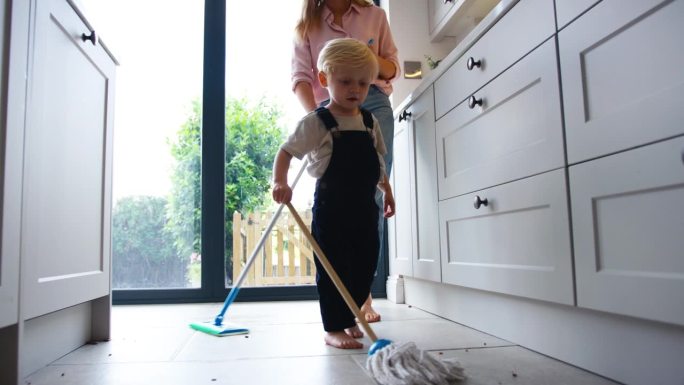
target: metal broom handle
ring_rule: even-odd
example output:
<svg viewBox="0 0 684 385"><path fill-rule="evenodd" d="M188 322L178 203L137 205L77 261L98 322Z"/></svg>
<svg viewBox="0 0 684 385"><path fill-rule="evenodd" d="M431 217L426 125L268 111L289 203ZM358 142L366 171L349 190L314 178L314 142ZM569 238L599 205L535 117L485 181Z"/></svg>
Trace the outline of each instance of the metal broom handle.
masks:
<svg viewBox="0 0 684 385"><path fill-rule="evenodd" d="M267 238L271 236L271 232L279 216L283 209L283 203L276 210L249 258L247 260L238 278L233 285L227 297L221 310L214 321L214 325L221 325L225 314L230 305L233 303L239 292L240 288L257 256L264 244ZM308 161L304 160L299 171L294 180L291 187L293 189L295 188L301 176L308 165Z"/></svg>
<svg viewBox="0 0 684 385"><path fill-rule="evenodd" d="M286 204L292 215L298 224L301 230L313 247L316 255L323 266L325 270L332 280L340 294L341 294L347 305L360 323L372 342L375 342L379 339L371 328L350 294L316 241L315 240L305 224L291 203Z"/></svg>

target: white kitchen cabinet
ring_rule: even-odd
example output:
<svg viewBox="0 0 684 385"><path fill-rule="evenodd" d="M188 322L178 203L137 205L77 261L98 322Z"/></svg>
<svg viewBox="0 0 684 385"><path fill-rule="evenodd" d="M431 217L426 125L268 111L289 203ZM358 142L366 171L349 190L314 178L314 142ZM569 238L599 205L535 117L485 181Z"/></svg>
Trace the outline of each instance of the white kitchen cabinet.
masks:
<svg viewBox="0 0 684 385"><path fill-rule="evenodd" d="M393 235L395 240L394 251L390 268L393 275L399 274L437 282L441 281L440 243L439 238L437 178L435 166L436 159L434 105L433 88L429 87L425 92L399 114L395 124L393 180L397 213L392 221Z"/></svg>
<svg viewBox="0 0 684 385"><path fill-rule="evenodd" d="M428 0L428 24L431 41L436 42L448 37L460 40L493 8L498 4L500 0Z"/></svg>
<svg viewBox="0 0 684 385"><path fill-rule="evenodd" d="M449 11L453 8L455 4L455 0L428 0L428 22L429 30L431 35L436 33L440 24L445 18Z"/></svg>
<svg viewBox="0 0 684 385"><path fill-rule="evenodd" d="M2 40L9 51L8 67L3 69L3 109L3 139L0 143L2 159L2 207L0 274L0 339L4 340L0 353L7 358L7 366L0 372L0 383L17 383L25 376L89 341L107 340L110 336L110 228L115 60L97 38L81 12L68 0L12 1L11 17L0 18L10 22L10 37ZM3 328L8 322L17 324Z"/></svg>
<svg viewBox="0 0 684 385"><path fill-rule="evenodd" d="M604 0L559 33L559 41L568 159L571 164L624 150L684 133L684 71L684 53L679 36L684 36L684 1L640 0Z"/></svg>
<svg viewBox="0 0 684 385"><path fill-rule="evenodd" d="M684 242L684 125L684 56L680 47L683 31L684 0L554 0L501 1L504 14L491 13L440 65L415 92L434 87L435 97L440 242L442 283L408 277L404 280L405 302L624 383L680 383L682 378L681 357L684 317ZM480 63L468 70L467 61ZM467 104L472 95L475 102L472 109Z"/></svg>
<svg viewBox="0 0 684 385"><path fill-rule="evenodd" d="M555 0L555 4L557 20L557 28L560 30L573 20L579 16L588 9L600 1L601 0Z"/></svg>
<svg viewBox="0 0 684 385"><path fill-rule="evenodd" d="M515 65L439 120L436 124L438 182L440 199L445 199L564 166L564 162L560 95L556 65L557 59L554 39L550 39Z"/></svg>
<svg viewBox="0 0 684 385"><path fill-rule="evenodd" d="M413 264L413 277L439 282L441 281L441 274L438 209L437 171L435 167L436 155L434 104L433 90L431 86L406 110L409 135L409 152L411 176L413 189L412 200L414 253Z"/></svg>
<svg viewBox="0 0 684 385"><path fill-rule="evenodd" d="M36 1L34 38L31 45L27 103L27 117L24 146L22 233L22 305L24 317L28 319L110 294L110 234L114 82L115 64L88 26L65 0Z"/></svg>
<svg viewBox="0 0 684 385"><path fill-rule="evenodd" d="M555 26L552 0L521 0L480 39L451 66L434 84L435 92L436 119L441 117L522 57L555 33ZM506 40L506 44L500 44L502 40Z"/></svg>
<svg viewBox="0 0 684 385"><path fill-rule="evenodd" d="M390 274L395 275L403 275L412 276L413 272L412 264L414 252L413 235L413 219L411 198L413 194L409 154L411 153L409 145L410 133L408 122L403 118L395 120L394 134L392 175L396 212L394 216L389 219L390 226L389 230L393 230L394 244L389 247L395 251L390 256Z"/></svg>
<svg viewBox="0 0 684 385"><path fill-rule="evenodd" d="M572 305L574 302L567 192L565 178L565 170L561 169L439 202L443 281L450 284Z"/></svg>
<svg viewBox="0 0 684 385"><path fill-rule="evenodd" d="M684 325L684 234L684 137L674 139L569 167L576 268L578 306L675 324Z"/></svg>
<svg viewBox="0 0 684 385"><path fill-rule="evenodd" d="M11 90L0 95L0 182L0 247L0 328L18 323L19 263L19 235L21 191L21 171L18 167L21 163L21 137L16 132L16 126L23 126L23 115L21 105L16 99L8 100L5 95L16 95L12 90L18 89L21 97L23 93L20 80L14 75L15 71L10 74L10 66L14 68L19 65L25 64L25 60L20 63L10 60L7 54L12 35L6 24L6 16L12 12L7 1L0 1L0 41L3 55L0 64L0 90Z"/></svg>

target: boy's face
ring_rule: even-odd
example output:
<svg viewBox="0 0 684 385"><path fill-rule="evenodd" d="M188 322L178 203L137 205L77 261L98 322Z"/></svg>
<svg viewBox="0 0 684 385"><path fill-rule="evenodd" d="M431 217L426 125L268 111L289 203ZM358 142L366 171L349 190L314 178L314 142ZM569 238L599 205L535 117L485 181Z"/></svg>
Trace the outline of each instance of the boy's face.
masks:
<svg viewBox="0 0 684 385"><path fill-rule="evenodd" d="M329 92L331 100L329 107L335 112L341 113L356 114L360 105L364 102L373 79L371 75L367 69L351 69L343 68L338 69L327 75L320 71L319 78L322 86L327 88Z"/></svg>

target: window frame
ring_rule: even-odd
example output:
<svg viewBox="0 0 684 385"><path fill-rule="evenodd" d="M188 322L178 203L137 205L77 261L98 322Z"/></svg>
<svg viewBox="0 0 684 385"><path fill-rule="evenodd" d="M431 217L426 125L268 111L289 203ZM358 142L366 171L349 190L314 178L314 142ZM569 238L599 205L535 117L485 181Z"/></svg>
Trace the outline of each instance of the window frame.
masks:
<svg viewBox="0 0 684 385"><path fill-rule="evenodd" d="M204 35L202 113L202 138L201 185L202 195L201 219L202 259L200 288L136 289L115 289L112 293L113 304L149 304L223 302L231 289L224 286L225 203L224 191L225 185L225 129L226 7L226 0L205 0L204 15ZM314 300L318 297L315 285L303 286L253 287L241 288L236 301ZM388 274L387 246L377 270L377 276L371 290L373 297L378 298L386 297L385 281ZM387 226L385 226L385 244L387 241ZM374 0L375 4L379 6L379 0Z"/></svg>

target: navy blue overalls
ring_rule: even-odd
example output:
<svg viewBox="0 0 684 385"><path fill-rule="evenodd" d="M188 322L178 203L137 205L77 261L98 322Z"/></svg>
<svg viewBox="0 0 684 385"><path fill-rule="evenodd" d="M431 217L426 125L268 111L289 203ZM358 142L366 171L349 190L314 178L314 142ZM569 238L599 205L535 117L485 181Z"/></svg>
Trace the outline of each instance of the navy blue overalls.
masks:
<svg viewBox="0 0 684 385"><path fill-rule="evenodd" d="M318 179L314 197L312 233L316 240L359 307L363 304L369 293L377 263L379 248L379 242L377 229L379 209L375 201L375 194L380 175L380 165L372 137L373 122L371 113L362 109L365 131L332 131L333 149L329 164L323 176ZM355 325L355 317L349 309L321 264L316 257L317 275L316 279L324 328L327 331L340 331ZM321 107L315 111L328 130L333 130L338 124L328 109Z"/></svg>

